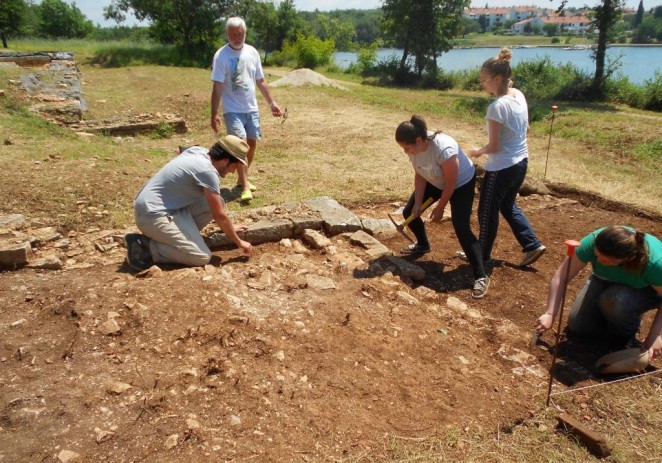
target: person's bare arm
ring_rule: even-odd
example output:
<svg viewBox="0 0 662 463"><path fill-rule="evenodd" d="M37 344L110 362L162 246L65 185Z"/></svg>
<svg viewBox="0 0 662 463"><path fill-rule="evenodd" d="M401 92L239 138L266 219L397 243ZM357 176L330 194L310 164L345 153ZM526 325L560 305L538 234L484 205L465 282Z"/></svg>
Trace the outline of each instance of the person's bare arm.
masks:
<svg viewBox="0 0 662 463"><path fill-rule="evenodd" d="M414 205L412 209L411 215L417 217L421 214L421 207L424 200L425 189L428 182L421 176L417 173L415 173L415 200Z"/></svg>
<svg viewBox="0 0 662 463"><path fill-rule="evenodd" d="M265 79L256 80L256 84L260 90L263 96L269 105L273 116L280 117L282 113L281 109L274 99L272 95L269 87Z"/></svg>
<svg viewBox="0 0 662 463"><path fill-rule="evenodd" d="M471 149L466 153L471 157L478 157L484 154L490 154L494 153L498 151L500 147L500 140L501 128L502 124L492 119L488 119L488 144L478 149Z"/></svg>
<svg viewBox="0 0 662 463"><path fill-rule="evenodd" d="M241 239L237 234L237 229L232 223L224 208L223 201L220 195L206 188L204 190L206 199L210 209L213 218L216 223L227 236L240 248L247 254L252 253L252 245L249 243Z"/></svg>
<svg viewBox="0 0 662 463"><path fill-rule="evenodd" d="M648 350L650 360L662 354L662 304L658 309L648 334L642 346L642 350ZM653 287L661 297L662 295L662 286L655 286Z"/></svg>
<svg viewBox="0 0 662 463"><path fill-rule="evenodd" d="M218 113L221 103L221 97L224 90L224 84L221 82L213 81L213 87L211 97L211 126L215 133L219 132L221 125L221 119Z"/></svg>
<svg viewBox="0 0 662 463"><path fill-rule="evenodd" d="M571 257L567 257L555 273L551 281L548 295L547 308L546 312L537 319L536 331L541 335L550 328L560 308L566 288L565 283L567 264L568 259L570 259L570 267L568 277L568 281L572 280L587 264L581 261L575 254Z"/></svg>
<svg viewBox="0 0 662 463"><path fill-rule="evenodd" d="M440 164L444 174L445 185L441 196L437 205L431 213L431 220L434 222L440 221L443 217L443 212L455 189L459 170L459 160L457 156L453 156Z"/></svg>

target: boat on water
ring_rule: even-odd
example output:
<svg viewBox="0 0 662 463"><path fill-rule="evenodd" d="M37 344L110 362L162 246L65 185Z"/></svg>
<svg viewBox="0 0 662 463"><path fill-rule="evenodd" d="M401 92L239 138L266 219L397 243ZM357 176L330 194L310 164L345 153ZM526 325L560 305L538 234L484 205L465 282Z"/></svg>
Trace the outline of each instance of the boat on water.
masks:
<svg viewBox="0 0 662 463"><path fill-rule="evenodd" d="M583 44L578 44L571 46L562 48L565 50L586 50L591 49L591 46Z"/></svg>

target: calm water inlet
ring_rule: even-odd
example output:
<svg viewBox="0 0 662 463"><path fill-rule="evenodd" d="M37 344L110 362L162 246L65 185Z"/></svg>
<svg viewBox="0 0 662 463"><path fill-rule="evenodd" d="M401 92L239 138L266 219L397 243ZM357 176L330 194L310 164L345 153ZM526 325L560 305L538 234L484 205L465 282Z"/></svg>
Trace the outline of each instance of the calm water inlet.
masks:
<svg viewBox="0 0 662 463"><path fill-rule="evenodd" d="M656 71L662 73L662 47L626 47L610 46L607 51L607 63L617 60L622 64L616 74L628 77L631 82L639 85L643 84L645 80L654 78ZM565 50L561 47L533 47L529 48L511 48L513 55L513 66L522 61L528 61L548 57L553 63L562 64L570 63L575 67L591 75L595 69L595 63L592 58L592 50ZM479 67L488 58L498 54L498 48L468 48L466 49L453 49L441 56L437 61L440 68L449 71L465 70ZM343 69L356 62L357 54L350 52L336 52L335 61L338 66ZM398 58L402 57L402 50L392 49L381 49L377 51L378 60L394 56Z"/></svg>

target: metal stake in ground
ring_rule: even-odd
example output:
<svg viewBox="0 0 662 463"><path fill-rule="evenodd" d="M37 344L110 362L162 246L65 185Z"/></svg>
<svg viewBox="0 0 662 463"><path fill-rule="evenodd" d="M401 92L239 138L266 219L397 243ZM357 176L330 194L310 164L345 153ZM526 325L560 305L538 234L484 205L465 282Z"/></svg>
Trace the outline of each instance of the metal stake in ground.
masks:
<svg viewBox="0 0 662 463"><path fill-rule="evenodd" d="M567 289L569 278L569 274L572 258L574 256L576 248L581 244L574 240L566 240L565 243L567 247L567 255L562 299L558 320L558 324L557 329L555 345L553 352L553 357L549 372L549 379L546 406L549 406L553 379L553 369L556 362L558 352L558 348L560 340L562 321Z"/></svg>
<svg viewBox="0 0 662 463"><path fill-rule="evenodd" d="M546 179L546 175L548 162L550 148L551 144L551 141L553 125L555 118L555 112L556 112L558 108L559 107L555 105L551 107L552 111L551 121L550 128L547 151L545 167L543 179L544 180Z"/></svg>

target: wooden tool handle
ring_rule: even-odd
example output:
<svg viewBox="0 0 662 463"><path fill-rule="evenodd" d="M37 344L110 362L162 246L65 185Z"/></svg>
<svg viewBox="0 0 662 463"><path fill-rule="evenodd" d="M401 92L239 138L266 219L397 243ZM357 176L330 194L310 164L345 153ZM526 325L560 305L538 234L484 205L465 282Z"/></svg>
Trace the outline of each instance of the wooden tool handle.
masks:
<svg viewBox="0 0 662 463"><path fill-rule="evenodd" d="M422 204L420 209L420 213L424 212L434 201L435 200L431 197L430 197ZM417 217L419 217L412 214L404 221L401 225L402 228L406 227L409 223Z"/></svg>

